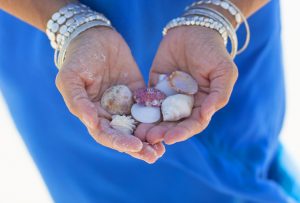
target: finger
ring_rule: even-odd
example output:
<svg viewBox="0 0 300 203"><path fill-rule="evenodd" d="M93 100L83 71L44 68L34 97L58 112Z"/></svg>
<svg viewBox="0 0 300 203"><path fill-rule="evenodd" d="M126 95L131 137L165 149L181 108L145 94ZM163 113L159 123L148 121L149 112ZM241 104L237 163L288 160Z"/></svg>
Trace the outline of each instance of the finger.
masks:
<svg viewBox="0 0 300 203"><path fill-rule="evenodd" d="M142 160L150 164L152 164L156 162L158 158L160 158L163 154L165 152L165 148L164 147L161 143L156 145L152 146L148 143L145 142L144 141L142 150L139 152L133 153L131 152L127 153L135 158Z"/></svg>
<svg viewBox="0 0 300 203"><path fill-rule="evenodd" d="M148 130L146 136L146 141L151 144L156 144L162 142L164 139L165 134L168 130L176 125L176 123L172 122L162 122Z"/></svg>
<svg viewBox="0 0 300 203"><path fill-rule="evenodd" d="M154 126L156 125L154 124L146 124L142 123L138 125L134 133L134 135L144 142L147 141L146 136L146 135L148 131L149 130Z"/></svg>
<svg viewBox="0 0 300 203"><path fill-rule="evenodd" d="M188 118L187 119L180 122L174 127L170 129L165 133L164 142L167 144L175 144L175 143L184 141L197 134L204 130L208 125L210 121L211 120L207 120L201 116L201 109L202 108L198 107L193 109L192 115Z"/></svg>
<svg viewBox="0 0 300 203"><path fill-rule="evenodd" d="M224 107L228 102L230 98L233 88L238 76L238 72L237 68L233 62L231 61L227 61L229 62L222 63L219 67L219 68L214 71L209 75L210 83L210 90L208 95L202 103L201 106L201 116L209 120L215 112Z"/></svg>
<svg viewBox="0 0 300 203"><path fill-rule="evenodd" d="M143 143L141 142L139 138L136 137L131 135L123 134L119 131L112 129L108 120L103 118L99 118L99 124L97 129L89 129L89 132L92 136L98 143L121 152L137 152L141 151L143 147Z"/></svg>
<svg viewBox="0 0 300 203"><path fill-rule="evenodd" d="M78 75L70 71L61 70L58 74L56 78L56 83L57 87L62 95L65 102L67 106L71 113L78 117L87 127L92 128L96 128L98 121L98 107L93 103L89 99L86 91L84 87L85 87L84 83Z"/></svg>

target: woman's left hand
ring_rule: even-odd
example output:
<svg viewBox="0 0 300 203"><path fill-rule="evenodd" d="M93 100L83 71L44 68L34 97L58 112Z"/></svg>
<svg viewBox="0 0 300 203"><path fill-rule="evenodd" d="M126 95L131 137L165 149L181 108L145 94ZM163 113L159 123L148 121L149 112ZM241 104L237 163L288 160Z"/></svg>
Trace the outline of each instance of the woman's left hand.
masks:
<svg viewBox="0 0 300 203"><path fill-rule="evenodd" d="M173 144L177 142L183 141L204 130L208 125L214 113L223 107L228 103L234 85L238 76L238 71L236 66L227 51L222 38L217 32L211 29L197 26L188 26L175 28L169 31L162 41L158 50L151 69L150 78L150 85L153 86L157 83L159 74L168 74L176 70L180 70L188 73L194 77L198 83L199 87L199 91L195 96L195 103L192 111L192 115L188 118L179 122L162 122L156 125L152 124L144 124L139 126L135 134L142 139L146 139L150 144L158 143L163 141L167 144Z"/></svg>

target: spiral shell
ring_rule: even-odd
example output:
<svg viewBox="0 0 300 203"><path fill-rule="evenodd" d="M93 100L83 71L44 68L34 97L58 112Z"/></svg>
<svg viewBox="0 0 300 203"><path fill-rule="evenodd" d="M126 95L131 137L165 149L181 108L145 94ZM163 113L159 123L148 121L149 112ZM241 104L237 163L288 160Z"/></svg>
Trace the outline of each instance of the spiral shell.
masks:
<svg viewBox="0 0 300 203"><path fill-rule="evenodd" d="M136 122L131 116L127 116L123 115L122 116L118 115L114 115L113 117L112 115L112 121L110 123L111 127L122 132L123 133L131 135L134 131L136 127Z"/></svg>

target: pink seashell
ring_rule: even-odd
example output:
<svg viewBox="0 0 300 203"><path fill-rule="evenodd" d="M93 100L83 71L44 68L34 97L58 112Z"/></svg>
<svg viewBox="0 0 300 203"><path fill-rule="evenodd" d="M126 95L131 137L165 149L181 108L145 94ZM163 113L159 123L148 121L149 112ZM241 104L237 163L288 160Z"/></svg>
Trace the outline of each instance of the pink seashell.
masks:
<svg viewBox="0 0 300 203"><path fill-rule="evenodd" d="M114 115L116 114L121 115L126 115L130 114L131 108L133 104L132 92L131 91L127 86L123 85L116 85L106 90L102 96L101 101L101 105L105 110Z"/></svg>
<svg viewBox="0 0 300 203"><path fill-rule="evenodd" d="M171 87L179 93L187 94L192 95L197 93L198 91L198 84L196 80L190 75L187 73L180 71L174 71L168 78L168 80L170 84Z"/></svg>
<svg viewBox="0 0 300 203"><path fill-rule="evenodd" d="M136 102L136 103L147 106L159 107L163 101L166 97L166 95L162 92L159 90L155 88L138 88L134 93L134 99Z"/></svg>

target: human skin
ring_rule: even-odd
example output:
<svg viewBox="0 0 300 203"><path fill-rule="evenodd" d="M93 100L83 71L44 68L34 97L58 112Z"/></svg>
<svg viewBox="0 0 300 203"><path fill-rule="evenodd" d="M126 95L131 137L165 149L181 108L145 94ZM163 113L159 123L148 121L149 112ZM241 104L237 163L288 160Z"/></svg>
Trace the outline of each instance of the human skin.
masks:
<svg viewBox="0 0 300 203"><path fill-rule="evenodd" d="M127 154L152 164L166 151L162 143L172 144L189 138L205 129L214 113L226 105L229 99L238 74L237 68L227 52L222 38L216 31L201 27L192 26L176 28L170 31L163 39L153 62L150 77L150 85L156 84L158 74L171 72L180 69L193 75L198 82L200 89L196 96L196 102L191 117L181 122L164 122L157 124L140 124L135 133L136 137L124 135L109 128L110 115L101 108L99 101L104 90L116 84L126 84L132 89L145 86L143 79L137 66L125 41L116 31L106 28L99 27L90 29L84 32L71 43L68 49L65 62L59 72L56 81L57 86L64 99L69 110L83 122L88 129L92 137L100 144ZM47 22L53 13L73 0L55 0L51 1L45 0L0 0L0 8L31 24L41 30L45 32ZM247 17L267 3L267 0L232 0L242 11ZM234 25L233 18L221 9L216 8L230 19Z"/></svg>

